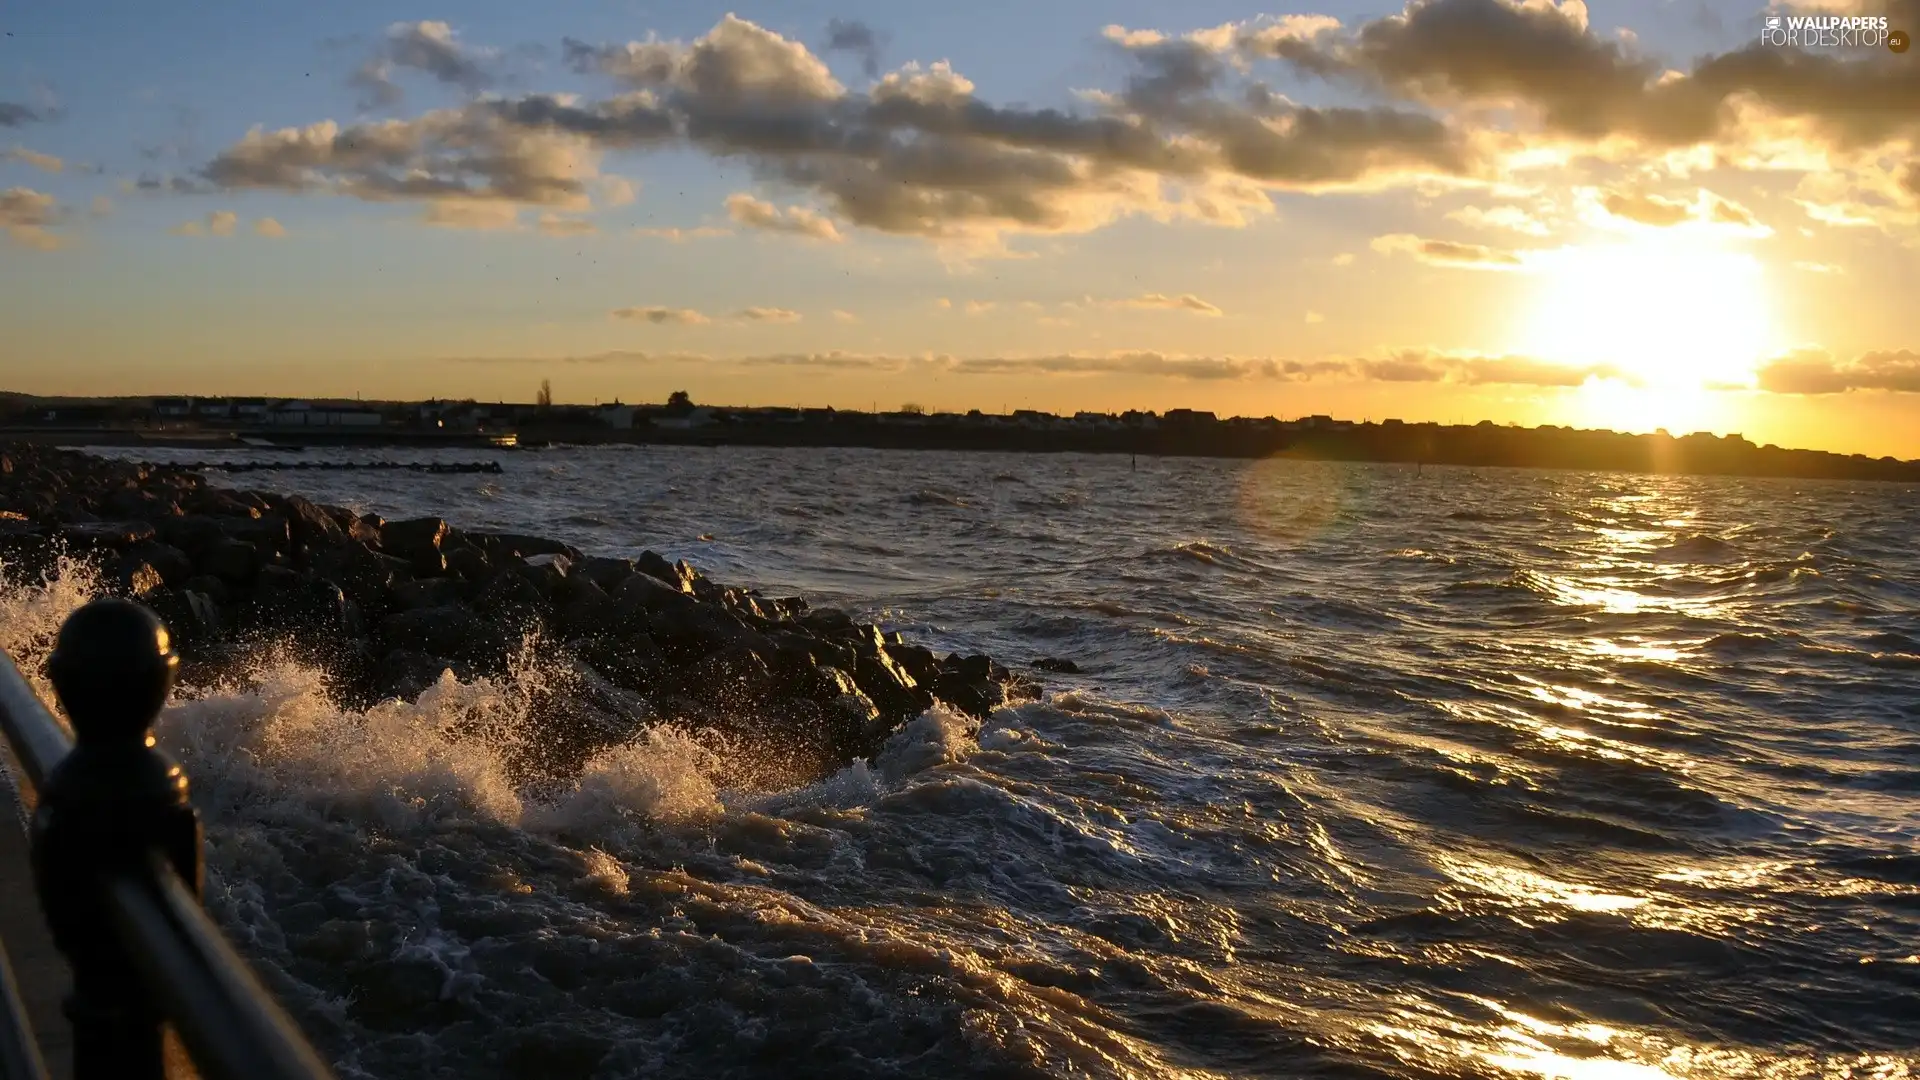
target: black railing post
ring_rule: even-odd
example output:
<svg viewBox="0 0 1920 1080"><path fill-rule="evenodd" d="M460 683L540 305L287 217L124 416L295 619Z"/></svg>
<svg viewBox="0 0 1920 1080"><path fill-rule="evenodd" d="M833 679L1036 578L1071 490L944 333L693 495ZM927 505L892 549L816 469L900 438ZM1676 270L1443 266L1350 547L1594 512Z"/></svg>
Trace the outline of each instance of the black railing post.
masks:
<svg viewBox="0 0 1920 1080"><path fill-rule="evenodd" d="M180 767L155 748L150 729L170 691L179 664L163 624L148 609L127 601L104 598L80 608L62 626L48 670L75 733L76 748L53 770L40 792L32 828L35 883L54 941L69 961L75 985L66 1007L73 1026L75 1080L165 1080L164 1016L122 940L105 900L111 878L153 882L152 852L161 852L197 897L203 888L200 823L188 801L188 782Z"/></svg>

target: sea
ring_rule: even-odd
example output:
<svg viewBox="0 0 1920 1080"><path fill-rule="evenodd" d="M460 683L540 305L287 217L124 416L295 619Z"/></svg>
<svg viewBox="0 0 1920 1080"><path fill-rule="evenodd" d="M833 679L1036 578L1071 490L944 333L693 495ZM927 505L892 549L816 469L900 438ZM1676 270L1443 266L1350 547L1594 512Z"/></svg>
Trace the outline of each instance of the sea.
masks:
<svg viewBox="0 0 1920 1080"><path fill-rule="evenodd" d="M182 688L157 733L188 771L208 830L209 908L346 1078L812 1077L1873 1078L1913 1076L1920 1040L1920 487L1881 484L1297 462L845 450L557 447L496 453L501 475L288 471L210 477L385 514L559 537L591 553L683 557L720 581L839 607L943 651L984 652L1023 672L1041 658L1071 661L1078 674L1040 672L1044 696L977 725L938 707L903 726L881 753L821 779L743 789L732 749L659 721L558 787L517 787L503 746L537 736L526 702L563 673L555 644L530 639L510 674L356 712L330 702L317 673L275 658L226 686ZM0 590L0 642L30 662L93 581L75 564L54 580ZM319 450L277 458L473 460L477 453ZM152 449L148 460L212 457Z"/></svg>

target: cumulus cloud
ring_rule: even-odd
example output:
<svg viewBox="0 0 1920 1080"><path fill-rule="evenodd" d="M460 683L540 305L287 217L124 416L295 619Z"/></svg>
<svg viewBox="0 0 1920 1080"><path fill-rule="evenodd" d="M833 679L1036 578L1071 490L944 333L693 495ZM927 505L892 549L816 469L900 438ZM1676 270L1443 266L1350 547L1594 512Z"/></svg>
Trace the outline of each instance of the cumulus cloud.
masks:
<svg viewBox="0 0 1920 1080"><path fill-rule="evenodd" d="M9 128L22 126L47 119L43 110L21 103L5 101L0 101L0 128Z"/></svg>
<svg viewBox="0 0 1920 1080"><path fill-rule="evenodd" d="M822 52L844 52L853 54L859 58L864 72L870 79L878 76L881 64L881 49L884 43L881 36L865 24L856 20L844 20L836 18L829 21L826 33L826 39L822 47Z"/></svg>
<svg viewBox="0 0 1920 1080"><path fill-rule="evenodd" d="M1468 206L1446 213L1446 218L1474 228L1509 231L1534 236L1546 236L1549 231L1548 227L1535 216L1516 206L1501 206L1486 208Z"/></svg>
<svg viewBox="0 0 1920 1080"><path fill-rule="evenodd" d="M1174 296L1157 293L1149 293L1134 297L1112 302L1112 306L1143 310L1179 311L1211 317L1220 317L1223 313L1221 308L1191 293Z"/></svg>
<svg viewBox="0 0 1920 1080"><path fill-rule="evenodd" d="M1130 376L1205 382L1246 381L1297 382L1332 380L1569 388L1593 379L1622 378L1619 372L1603 367L1571 367L1523 357L1490 357L1411 348L1373 358L1349 357L1306 359L1168 354L1148 350L1028 355L868 354L843 352L787 353L724 357L685 353L615 352L556 358L478 357L443 358L453 363L701 364L854 370L925 375L1056 377Z"/></svg>
<svg viewBox="0 0 1920 1080"><path fill-rule="evenodd" d="M215 157L200 174L213 185L337 193L364 199L494 198L538 205L577 201L601 151L686 146L748 166L762 182L810 194L821 206L789 227L811 236L851 226L949 241L974 241L1013 232L1084 232L1128 213L1237 225L1271 212L1269 189L1322 190L1472 173L1478 165L1470 140L1431 114L1386 108L1310 108L1231 80L1224 64L1183 80L1177 56L1157 45L1125 50L1135 70L1125 89L1076 111L993 105L977 97L973 84L944 64L901 67L862 92L849 91L807 46L732 15L692 43L651 39L610 46L567 40L562 58L573 70L605 77L625 89L599 101L544 94L480 100L413 119L345 127L329 122L271 132L257 130Z"/></svg>
<svg viewBox="0 0 1920 1080"><path fill-rule="evenodd" d="M627 307L616 309L611 313L614 318L631 321L641 321L657 325L705 325L712 321L708 316L694 309L653 306Z"/></svg>
<svg viewBox="0 0 1920 1080"><path fill-rule="evenodd" d="M738 321L755 322L788 323L800 321L802 317L799 312L788 309L769 307L749 307L736 312L735 317Z"/></svg>
<svg viewBox="0 0 1920 1080"><path fill-rule="evenodd" d="M258 219L253 222L252 228L255 234L262 237L273 239L283 238L287 235L287 231L283 225L274 218L268 217Z"/></svg>
<svg viewBox="0 0 1920 1080"><path fill-rule="evenodd" d="M745 193L737 193L728 197L725 203L730 219L737 223L754 229L807 237L832 242L840 242L843 238L833 222L814 211L796 205L783 209Z"/></svg>
<svg viewBox="0 0 1920 1080"><path fill-rule="evenodd" d="M2 156L9 160L16 161L32 166L45 172L57 174L65 171L66 165L63 159L53 155L36 152L23 147L16 146L6 151Z"/></svg>
<svg viewBox="0 0 1920 1080"><path fill-rule="evenodd" d="M1598 204L1605 213L1615 218L1654 228L1669 228L1684 225L1701 225L1763 235L1770 232L1747 207L1702 189L1690 201L1643 193L1613 190L1604 190L1596 193Z"/></svg>
<svg viewBox="0 0 1920 1080"><path fill-rule="evenodd" d="M731 230L723 228L701 226L691 228L669 227L652 227L636 228L632 230L632 235L644 238L661 239L674 243L681 243L692 240L716 238L732 235Z"/></svg>
<svg viewBox="0 0 1920 1080"><path fill-rule="evenodd" d="M837 322L844 323L854 323L859 321L858 316L851 312L839 309L835 309L831 313L832 318Z"/></svg>
<svg viewBox="0 0 1920 1080"><path fill-rule="evenodd" d="M1524 265L1522 258L1514 252L1482 245L1424 238L1409 234L1392 234L1375 238L1371 243L1373 250L1385 254L1405 254L1430 265L1458 268L1498 270L1516 270Z"/></svg>
<svg viewBox="0 0 1920 1080"><path fill-rule="evenodd" d="M421 223L444 228L488 230L513 230L519 228L521 208L513 203L471 198L441 198L428 203L420 218Z"/></svg>
<svg viewBox="0 0 1920 1080"><path fill-rule="evenodd" d="M1806 350L1770 361L1757 371L1757 384L1761 389L1777 393L1809 395L1826 395L1857 391L1879 391L1903 393L1920 393L1920 353L1904 350L1869 352L1849 362L1840 362L1824 351Z"/></svg>
<svg viewBox="0 0 1920 1080"><path fill-rule="evenodd" d="M547 235L564 237L588 235L597 231L595 223L584 218L562 215L548 212L540 215L536 222L536 226L540 232Z"/></svg>
<svg viewBox="0 0 1920 1080"><path fill-rule="evenodd" d="M1305 74L1346 82L1393 98L1441 107L1480 105L1521 108L1535 115L1546 130L1579 139L1625 138L1650 147L1744 144L1762 121L1796 123L1828 147L1852 149L1908 140L1920 133L1920 71L1884 50L1852 54L1754 45L1697 60L1689 71L1675 72L1634 50L1632 42L1595 35L1582 0L1414 0L1399 13L1364 23L1349 32L1249 49L1290 63Z"/></svg>
<svg viewBox="0 0 1920 1080"><path fill-rule="evenodd" d="M392 24L376 50L352 75L349 82L362 92L362 110L397 105L405 95L393 77L396 68L422 72L440 82L475 94L493 82L486 64L495 55L489 50L472 49L461 44L452 28L442 20Z"/></svg>
<svg viewBox="0 0 1920 1080"><path fill-rule="evenodd" d="M51 251L63 246L63 239L49 230L60 222L62 214L57 200L51 195L23 187L0 190L0 225L11 243L32 250Z"/></svg>

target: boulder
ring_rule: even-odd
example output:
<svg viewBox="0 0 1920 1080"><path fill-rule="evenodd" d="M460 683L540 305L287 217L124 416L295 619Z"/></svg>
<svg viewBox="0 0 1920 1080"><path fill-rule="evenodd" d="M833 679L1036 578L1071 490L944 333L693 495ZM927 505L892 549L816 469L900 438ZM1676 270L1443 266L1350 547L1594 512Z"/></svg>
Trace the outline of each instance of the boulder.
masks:
<svg viewBox="0 0 1920 1080"><path fill-rule="evenodd" d="M478 584L489 581L496 571L483 549L463 538L460 542L443 545L443 554L448 572L457 575L469 583Z"/></svg>
<svg viewBox="0 0 1920 1080"><path fill-rule="evenodd" d="M440 546L449 529L446 520L435 517L386 522L381 531L381 547L384 553L402 559L413 565L418 573L444 572L444 558Z"/></svg>
<svg viewBox="0 0 1920 1080"><path fill-rule="evenodd" d="M622 558L600 557L589 557L580 561L572 570L573 576L591 582L608 595L612 595L625 581L636 573L633 560Z"/></svg>
<svg viewBox="0 0 1920 1080"><path fill-rule="evenodd" d="M202 515L186 515L165 520L158 525L159 538L167 544L181 550L191 558L197 559L212 546L227 535L218 519Z"/></svg>
<svg viewBox="0 0 1920 1080"><path fill-rule="evenodd" d="M381 625L382 635L390 648L404 648L454 658L470 657L486 650L488 626L472 611L457 604L399 612L386 616Z"/></svg>
<svg viewBox="0 0 1920 1080"><path fill-rule="evenodd" d="M617 603L595 583L589 580L571 582L568 598L558 611L556 625L563 635L570 637L582 637L602 633L614 626L618 618L619 608Z"/></svg>
<svg viewBox="0 0 1920 1080"><path fill-rule="evenodd" d="M181 588L194 572L193 560L177 548L155 541L146 541L129 547L123 553L125 557L140 559L158 571L169 587Z"/></svg>
<svg viewBox="0 0 1920 1080"><path fill-rule="evenodd" d="M72 546L83 549L122 549L153 539L156 535L155 526L143 521L75 523L63 529L62 534Z"/></svg>
<svg viewBox="0 0 1920 1080"><path fill-rule="evenodd" d="M1066 659L1047 657L1043 657L1033 661L1032 667L1038 670L1056 673L1069 674L1078 674L1080 670L1075 662Z"/></svg>
<svg viewBox="0 0 1920 1080"><path fill-rule="evenodd" d="M509 533L479 533L473 535L491 555L496 548L501 552L527 558L543 555L564 555L570 560L581 559L581 553L570 545L546 538Z"/></svg>
<svg viewBox="0 0 1920 1080"><path fill-rule="evenodd" d="M376 693L383 698L400 698L410 701L414 700L436 683L452 665L445 659L428 653L406 648L398 648L387 653L378 666L375 676Z"/></svg>
<svg viewBox="0 0 1920 1080"><path fill-rule="evenodd" d="M224 626L217 601L204 593L189 589L159 591L146 597L144 602L162 619L175 643L188 650L197 650L217 640Z"/></svg>
<svg viewBox="0 0 1920 1080"><path fill-rule="evenodd" d="M519 574L499 574L481 588L473 600L474 609L486 615L521 623L537 618L547 606L546 599L535 584Z"/></svg>
<svg viewBox="0 0 1920 1080"><path fill-rule="evenodd" d="M391 587L389 594L392 606L398 610L410 610L445 606L459 603L464 599L465 585L460 579L452 577L438 577L399 582Z"/></svg>
<svg viewBox="0 0 1920 1080"><path fill-rule="evenodd" d="M544 598L552 600L562 593L566 585L571 562L565 555L557 554L538 554L526 557L519 570L520 575L533 584Z"/></svg>
<svg viewBox="0 0 1920 1080"><path fill-rule="evenodd" d="M197 574L186 581L182 587L182 591L197 592L217 606L224 607L232 603L232 594L225 582L217 577L204 574Z"/></svg>
<svg viewBox="0 0 1920 1080"><path fill-rule="evenodd" d="M105 586L113 595L136 600L143 600L165 589L166 583L160 572L143 559L128 555L123 555L107 568Z"/></svg>
<svg viewBox="0 0 1920 1080"><path fill-rule="evenodd" d="M377 619L385 614L391 603L389 591L396 583L413 578L409 563L372 551L364 543L350 542L338 548L316 553L309 564L313 573L338 585L369 619Z"/></svg>
<svg viewBox="0 0 1920 1080"><path fill-rule="evenodd" d="M222 519L222 530L228 537L246 542L256 547L264 558L287 552L291 546L291 527L287 518L276 515L253 518L236 518Z"/></svg>
<svg viewBox="0 0 1920 1080"><path fill-rule="evenodd" d="M347 539L346 532L328 510L300 496L287 496L277 513L288 521L292 550L337 546Z"/></svg>
<svg viewBox="0 0 1920 1080"><path fill-rule="evenodd" d="M262 553L254 545L238 539L224 538L208 548L199 560L197 568L200 572L220 579L231 584L248 583L263 565Z"/></svg>
<svg viewBox="0 0 1920 1080"><path fill-rule="evenodd" d="M359 612L338 585L316 575L276 566L262 567L256 578L250 599L249 613L255 625L296 634L314 644L326 644L324 637L353 637L361 632Z"/></svg>

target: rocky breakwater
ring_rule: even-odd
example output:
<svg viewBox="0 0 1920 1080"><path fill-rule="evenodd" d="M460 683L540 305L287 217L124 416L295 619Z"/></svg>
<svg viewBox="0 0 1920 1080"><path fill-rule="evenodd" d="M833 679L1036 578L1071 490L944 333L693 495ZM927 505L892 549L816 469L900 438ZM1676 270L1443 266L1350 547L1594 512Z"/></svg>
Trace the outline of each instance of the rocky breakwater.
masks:
<svg viewBox="0 0 1920 1080"><path fill-rule="evenodd" d="M461 681L512 679L524 703L507 748L530 778L568 776L590 756L658 724L677 725L724 739L732 781L746 784L803 782L876 751L898 727L938 702L977 721L1004 704L1033 696L1037 685L981 655L943 657L841 612L715 583L687 564L647 551L636 559L589 556L553 539L465 530L437 517L390 521L289 495L214 487L190 471L24 445L0 445L0 575L18 583L45 579L66 557L95 566L101 589L149 604L167 621L184 656L188 684L210 685L245 678L276 651L324 672L329 691L344 708L363 709L392 698L413 700L449 673Z"/></svg>

